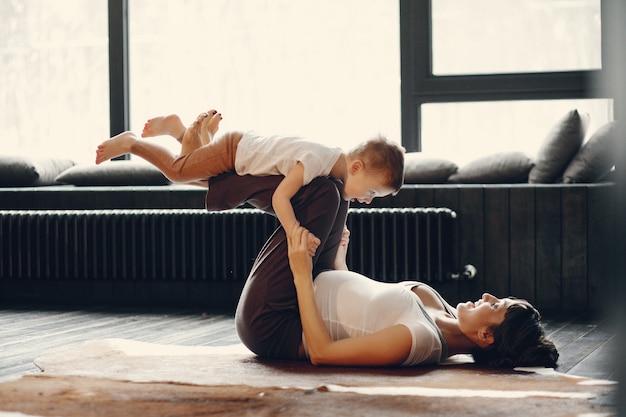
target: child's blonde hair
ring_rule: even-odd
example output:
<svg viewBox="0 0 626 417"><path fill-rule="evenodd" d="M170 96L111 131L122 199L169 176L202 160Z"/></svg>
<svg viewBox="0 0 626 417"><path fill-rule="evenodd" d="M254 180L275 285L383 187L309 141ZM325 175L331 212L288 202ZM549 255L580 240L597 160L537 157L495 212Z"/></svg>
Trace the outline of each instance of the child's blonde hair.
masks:
<svg viewBox="0 0 626 417"><path fill-rule="evenodd" d="M388 180L386 184L394 190L394 195L401 189L404 179L404 159L405 149L397 143L392 141L381 135L379 135L359 144L348 152L348 156L354 159L359 159L363 160L366 170L370 172L379 172L386 171Z"/></svg>

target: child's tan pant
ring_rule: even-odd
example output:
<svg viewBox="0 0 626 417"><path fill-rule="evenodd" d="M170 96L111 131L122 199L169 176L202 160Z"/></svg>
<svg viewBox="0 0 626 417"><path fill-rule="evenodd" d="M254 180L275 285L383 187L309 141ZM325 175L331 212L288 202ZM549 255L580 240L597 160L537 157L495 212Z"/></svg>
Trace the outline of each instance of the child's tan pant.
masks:
<svg viewBox="0 0 626 417"><path fill-rule="evenodd" d="M160 169L167 178L174 182L191 182L205 179L234 170L237 147L243 135L241 132L228 132L217 139L185 155L173 156L170 151L154 143L143 141L137 141L131 148L131 153L141 157Z"/></svg>

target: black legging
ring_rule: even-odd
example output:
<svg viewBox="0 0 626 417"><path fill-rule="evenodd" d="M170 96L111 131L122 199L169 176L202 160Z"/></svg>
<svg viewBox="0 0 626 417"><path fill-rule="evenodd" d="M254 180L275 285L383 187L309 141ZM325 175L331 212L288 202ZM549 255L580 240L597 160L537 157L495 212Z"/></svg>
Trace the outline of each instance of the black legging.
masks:
<svg viewBox="0 0 626 417"><path fill-rule="evenodd" d="M286 236L283 227L278 227L266 242L256 259L246 282L236 310L235 319L238 334L241 340L248 348L259 356L284 359L297 359L299 346L302 340L302 329L293 278L289 265ZM343 185L340 181L318 177L298 192L291 201L298 221L320 239L321 243L313 259L313 276L324 270L332 269L346 219L349 203L342 198ZM247 201L256 207L272 214L271 197L282 176L264 177L240 176L230 173L210 179L206 202L206 210L221 210L235 207Z"/></svg>

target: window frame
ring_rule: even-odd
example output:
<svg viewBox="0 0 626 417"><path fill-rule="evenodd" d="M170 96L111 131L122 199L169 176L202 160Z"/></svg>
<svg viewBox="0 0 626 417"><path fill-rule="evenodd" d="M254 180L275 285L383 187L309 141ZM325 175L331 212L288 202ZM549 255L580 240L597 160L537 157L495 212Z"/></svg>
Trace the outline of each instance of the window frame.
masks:
<svg viewBox="0 0 626 417"><path fill-rule="evenodd" d="M109 69L110 113L110 135L113 136L130 129L130 125L129 68L129 64L128 15L128 0L108 0L109 44Z"/></svg>
<svg viewBox="0 0 626 417"><path fill-rule="evenodd" d="M491 101L504 100L546 100L600 98L615 98L610 91L603 91L599 81L605 74L610 24L613 20L608 18L604 0L601 7L602 33L602 70L555 72L437 76L432 73L431 0L399 0L400 19L401 125L402 144L409 151L421 151L421 105L428 103ZM110 45L109 50L110 97L110 131L111 137L130 128L130 117L128 37L128 0L108 0Z"/></svg>
<svg viewBox="0 0 626 417"><path fill-rule="evenodd" d="M422 151L421 122L421 105L428 103L520 100L546 100L600 98L613 98L608 91L601 91L597 82L603 75L606 62L606 33L609 20L605 18L605 7L601 7L602 31L602 70L549 72L437 76L432 73L432 13L431 0L400 0L401 93L401 120L402 144L409 151Z"/></svg>

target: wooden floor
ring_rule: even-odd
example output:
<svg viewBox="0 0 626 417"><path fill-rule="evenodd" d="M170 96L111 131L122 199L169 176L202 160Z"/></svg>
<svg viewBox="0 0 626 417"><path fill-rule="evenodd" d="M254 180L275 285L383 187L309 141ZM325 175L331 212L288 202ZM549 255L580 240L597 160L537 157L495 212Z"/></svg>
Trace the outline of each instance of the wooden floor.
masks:
<svg viewBox="0 0 626 417"><path fill-rule="evenodd" d="M32 361L44 353L92 339L109 338L123 338L165 344L196 345L228 345L240 343L235 331L232 314L206 314L200 311L187 311L181 310L159 311L101 308L92 308L79 310L58 308L50 309L0 308L0 382L16 379L22 375L40 372ZM614 330L602 320L547 318L545 322L547 334L560 351L559 372L593 378L617 380L614 361L617 340Z"/></svg>

